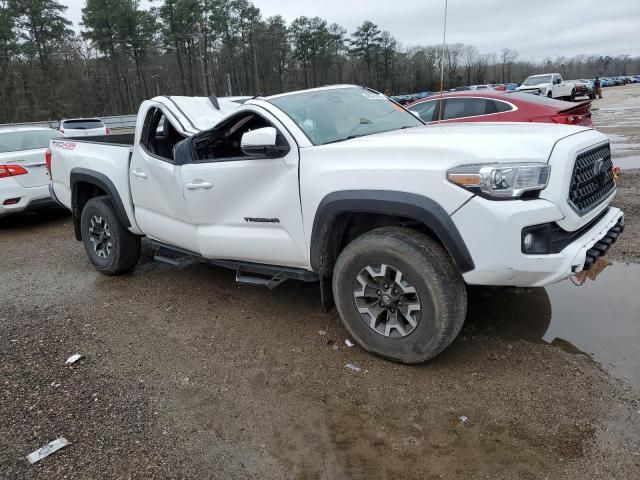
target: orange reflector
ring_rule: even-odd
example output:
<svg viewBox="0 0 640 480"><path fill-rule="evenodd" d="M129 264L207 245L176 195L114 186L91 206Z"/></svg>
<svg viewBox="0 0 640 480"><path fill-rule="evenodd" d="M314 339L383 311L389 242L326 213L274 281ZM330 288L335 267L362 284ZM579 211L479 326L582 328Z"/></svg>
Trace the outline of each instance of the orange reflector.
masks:
<svg viewBox="0 0 640 480"><path fill-rule="evenodd" d="M481 184L482 177L478 174L460 174L452 173L448 175L450 181L461 186L476 186Z"/></svg>

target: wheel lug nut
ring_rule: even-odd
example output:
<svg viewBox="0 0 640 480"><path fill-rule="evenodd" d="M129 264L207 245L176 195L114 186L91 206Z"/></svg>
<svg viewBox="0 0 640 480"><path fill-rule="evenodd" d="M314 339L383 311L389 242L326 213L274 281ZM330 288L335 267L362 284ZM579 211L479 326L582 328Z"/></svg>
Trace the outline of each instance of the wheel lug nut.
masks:
<svg viewBox="0 0 640 480"><path fill-rule="evenodd" d="M395 289L392 291L394 292L392 293L397 295L398 294L398 290L396 289Z"/></svg>
<svg viewBox="0 0 640 480"><path fill-rule="evenodd" d="M384 307L384 305L381 301L379 304L380 307Z"/></svg>
<svg viewBox="0 0 640 480"><path fill-rule="evenodd" d="M402 306L402 302L400 300L398 303L398 306Z"/></svg>
<svg viewBox="0 0 640 480"><path fill-rule="evenodd" d="M379 290L377 290L377 295L381 295L381 291Z"/></svg>
<svg viewBox="0 0 640 480"><path fill-rule="evenodd" d="M386 290L388 288L388 284L385 283L383 286Z"/></svg>

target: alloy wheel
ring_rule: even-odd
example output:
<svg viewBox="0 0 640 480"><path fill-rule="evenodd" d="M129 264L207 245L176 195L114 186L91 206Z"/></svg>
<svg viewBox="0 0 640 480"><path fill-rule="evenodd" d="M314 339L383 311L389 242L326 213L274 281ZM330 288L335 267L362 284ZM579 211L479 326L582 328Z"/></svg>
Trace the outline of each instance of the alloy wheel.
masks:
<svg viewBox="0 0 640 480"><path fill-rule="evenodd" d="M390 338L402 338L413 332L419 323L422 309L420 300L416 288L404 278L403 274L398 268L384 264L366 265L354 279L353 296L357 309L365 323L377 333Z"/></svg>
<svg viewBox="0 0 640 480"><path fill-rule="evenodd" d="M89 228L89 239L93 247L94 251L98 257L104 259L108 258L111 254L113 246L111 233L108 225L105 219L101 216L97 215L93 215L91 218Z"/></svg>

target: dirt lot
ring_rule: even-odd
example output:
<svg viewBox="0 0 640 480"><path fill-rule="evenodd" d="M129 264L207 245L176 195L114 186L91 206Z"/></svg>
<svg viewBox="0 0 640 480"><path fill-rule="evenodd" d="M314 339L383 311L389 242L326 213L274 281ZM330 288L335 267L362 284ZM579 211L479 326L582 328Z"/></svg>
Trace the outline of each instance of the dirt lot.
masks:
<svg viewBox="0 0 640 480"><path fill-rule="evenodd" d="M410 367L389 363L343 343L347 335L335 312L321 313L316 286L290 282L274 290L235 286L232 272L197 264L180 269L154 263L149 247L134 274L113 279L99 275L88 265L82 245L74 240L69 216L61 212L6 219L0 222L0 433L0 477L8 479L249 478L339 479L343 478L500 479L631 479L640 477L640 385L613 377L608 368L564 342L542 342L552 308L544 288L496 299L481 292L472 294L469 318L459 338L448 350L428 364ZM624 171L617 203L626 210L628 229L609 257L621 261L640 262L640 172ZM71 445L34 465L28 465L25 455L62 435ZM608 101L617 94L622 102L628 90L604 89ZM65 359L78 351L85 359L65 368ZM344 368L348 362L363 367L359 373ZM534 318L548 318L540 327Z"/></svg>

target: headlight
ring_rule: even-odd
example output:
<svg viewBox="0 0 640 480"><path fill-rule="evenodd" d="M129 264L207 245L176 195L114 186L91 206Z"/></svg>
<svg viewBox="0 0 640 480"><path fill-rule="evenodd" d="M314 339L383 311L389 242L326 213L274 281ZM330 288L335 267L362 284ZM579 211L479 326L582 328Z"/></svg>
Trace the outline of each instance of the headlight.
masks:
<svg viewBox="0 0 640 480"><path fill-rule="evenodd" d="M448 171L447 176L449 181L474 193L490 199L515 199L521 197L525 192L541 190L547 186L551 166L541 163L518 163L505 165L499 164L469 165L454 168Z"/></svg>

